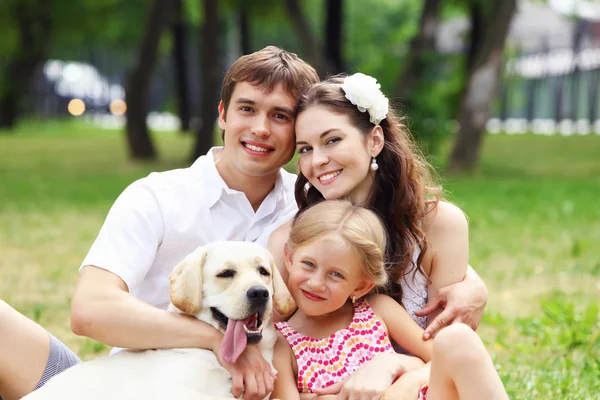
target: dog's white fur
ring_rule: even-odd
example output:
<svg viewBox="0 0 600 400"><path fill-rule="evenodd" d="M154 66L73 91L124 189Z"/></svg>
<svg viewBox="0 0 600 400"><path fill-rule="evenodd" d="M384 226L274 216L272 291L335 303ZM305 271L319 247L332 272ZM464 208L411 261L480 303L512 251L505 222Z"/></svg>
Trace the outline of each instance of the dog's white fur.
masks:
<svg viewBox="0 0 600 400"><path fill-rule="evenodd" d="M132 351L126 350L114 355L79 364L54 377L42 388L24 398L28 400L49 399L79 400L174 399L207 399L232 398L230 376L211 351L200 349L160 349L158 350ZM263 322L262 340L257 346L272 368L273 349L276 337L274 327L270 321L272 305L280 315L287 315L294 309L295 305L268 251L259 245L246 242L216 242L196 250L175 267L170 276L171 311L190 314L222 331L220 324L213 317L209 307L215 307L229 318L240 319L247 317L250 312L246 292L250 287L259 286L266 287L270 294ZM218 279L217 275L225 269L235 270L235 277ZM268 271L269 277L258 271L261 267Z"/></svg>

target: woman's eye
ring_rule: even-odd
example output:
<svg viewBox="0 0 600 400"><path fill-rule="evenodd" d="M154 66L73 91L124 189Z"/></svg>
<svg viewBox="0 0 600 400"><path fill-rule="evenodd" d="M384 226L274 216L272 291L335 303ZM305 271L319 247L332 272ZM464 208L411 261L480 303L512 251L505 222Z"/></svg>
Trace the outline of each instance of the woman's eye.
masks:
<svg viewBox="0 0 600 400"><path fill-rule="evenodd" d="M298 152L299 154L303 154L309 151L310 149L310 147L306 146L304 147L302 147L298 148Z"/></svg>
<svg viewBox="0 0 600 400"><path fill-rule="evenodd" d="M329 139L326 142L326 144L333 144L339 142L341 139L342 138L334 137Z"/></svg>

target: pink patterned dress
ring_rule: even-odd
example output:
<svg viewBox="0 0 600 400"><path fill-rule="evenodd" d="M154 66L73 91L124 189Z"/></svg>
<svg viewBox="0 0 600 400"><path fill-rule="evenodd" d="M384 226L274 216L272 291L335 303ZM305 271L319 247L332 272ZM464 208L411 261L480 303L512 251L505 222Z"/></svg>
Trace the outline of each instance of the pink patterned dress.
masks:
<svg viewBox="0 0 600 400"><path fill-rule="evenodd" d="M338 331L326 338L320 339L314 338L300 334L286 322L279 322L275 324L290 346L295 356L298 368L297 385L300 393L312 393L314 388L324 388L346 379L363 364L372 359L376 354L385 352L394 353L394 349L384 328L366 300L363 298L354 304L354 318L348 327ZM419 398L425 400L426 386L421 391Z"/></svg>

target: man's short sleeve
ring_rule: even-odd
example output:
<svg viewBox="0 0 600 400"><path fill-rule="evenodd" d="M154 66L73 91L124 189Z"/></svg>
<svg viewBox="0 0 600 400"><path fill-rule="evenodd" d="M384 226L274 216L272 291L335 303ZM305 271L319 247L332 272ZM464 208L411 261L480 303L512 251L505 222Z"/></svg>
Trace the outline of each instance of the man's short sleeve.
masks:
<svg viewBox="0 0 600 400"><path fill-rule="evenodd" d="M92 265L109 271L119 276L127 285L130 291L139 285L153 263L158 247L162 241L164 230L164 224L161 211L155 196L142 179L131 184L117 199L110 210L100 231L88 254L81 265L80 270L85 266Z"/></svg>

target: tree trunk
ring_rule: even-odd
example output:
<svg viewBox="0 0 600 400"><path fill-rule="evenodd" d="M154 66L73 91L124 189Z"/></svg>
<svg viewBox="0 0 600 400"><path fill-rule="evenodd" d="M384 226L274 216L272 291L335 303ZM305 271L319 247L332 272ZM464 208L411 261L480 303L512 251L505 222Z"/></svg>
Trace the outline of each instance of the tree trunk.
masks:
<svg viewBox="0 0 600 400"><path fill-rule="evenodd" d="M326 76L328 71L334 70L330 63L326 58L322 49L314 35L307 20L304 16L297 0L286 0L286 7L293 26L297 34L302 47L303 53L322 78Z"/></svg>
<svg viewBox="0 0 600 400"><path fill-rule="evenodd" d="M330 62L333 70L327 72L332 74L341 72L345 70L342 53L343 35L343 0L327 0L326 5L325 41L325 56Z"/></svg>
<svg viewBox="0 0 600 400"><path fill-rule="evenodd" d="M239 28L240 50L242 55L246 55L252 52L250 32L250 28L248 7L248 3L244 0L239 7Z"/></svg>
<svg viewBox="0 0 600 400"><path fill-rule="evenodd" d="M130 155L133 159L142 160L152 160L156 158L156 152L155 147L151 139L146 121L149 105L149 99L151 80L156 65L159 41L162 33L170 22L174 3L170 0L153 0L147 22L145 31L137 58L126 82L126 97L127 111L126 134Z"/></svg>
<svg viewBox="0 0 600 400"><path fill-rule="evenodd" d="M459 131L451 154L449 167L450 171L471 171L477 166L482 138L490 112L500 74L505 43L512 17L516 8L516 0L505 0L491 3L488 7L484 32L475 53L473 67L469 72L465 89L458 116L460 125Z"/></svg>
<svg viewBox="0 0 600 400"><path fill-rule="evenodd" d="M174 43L173 48L173 57L175 69L176 91L177 102L179 117L181 124L181 131L185 132L190 129L190 120L191 116L188 90L187 57L186 59L187 47L187 32L184 18L182 0L174 0L175 16L172 30Z"/></svg>
<svg viewBox="0 0 600 400"><path fill-rule="evenodd" d="M395 94L409 109L413 100L410 94L414 88L420 85L424 78L424 73L427 67L427 55L436 52L436 36L439 24L441 6L442 0L425 0L420 19L419 28L417 33L410 43L410 50L405 61L405 66L396 86Z"/></svg>
<svg viewBox="0 0 600 400"><path fill-rule="evenodd" d="M50 43L53 26L50 17L50 3L46 1L40 1L30 2L18 1L10 8L13 20L17 29L17 44L15 52L9 59L3 73L0 74L0 128L12 129L21 115L23 102L28 93L36 70L45 59L47 50Z"/></svg>
<svg viewBox="0 0 600 400"><path fill-rule="evenodd" d="M193 160L206 153L213 146L214 123L218 115L217 108L220 96L219 92L221 81L221 68L219 50L220 25L219 16L219 0L204 0L204 22L201 32L202 39L201 64L201 75L202 96L201 117L202 123L201 128L196 131L196 139L192 154Z"/></svg>

